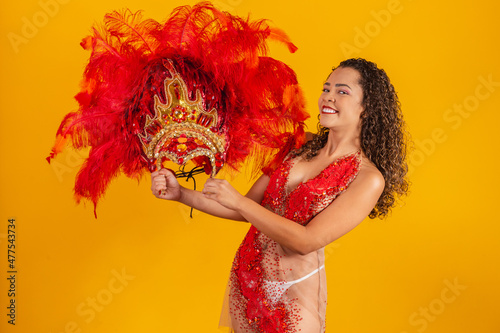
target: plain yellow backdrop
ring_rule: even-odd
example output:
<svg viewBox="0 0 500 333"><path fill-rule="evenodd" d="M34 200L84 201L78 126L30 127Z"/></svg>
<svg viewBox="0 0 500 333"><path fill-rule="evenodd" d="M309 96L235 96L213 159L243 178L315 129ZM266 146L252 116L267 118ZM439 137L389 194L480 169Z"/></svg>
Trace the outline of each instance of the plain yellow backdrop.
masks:
<svg viewBox="0 0 500 333"><path fill-rule="evenodd" d="M329 301L327 313L327 332L358 333L372 332L395 333L500 332L500 241L500 222L498 217L500 92L499 3L490 0L462 1L397 0L319 1L218 0L215 5L234 14L269 19L287 32L299 50L291 56L280 44L271 46L272 55L295 68L307 98L310 113L309 130L315 130L317 112L316 101L330 68L346 58L362 56L376 62L387 71L397 89L415 147L410 157L412 187L409 195L387 220L366 220L358 228L326 248ZM74 97L89 54L78 45L93 23L101 21L105 13L126 7L158 20L164 20L174 7L195 1L140 1L24 0L0 4L0 155L0 332L72 333L77 332L217 332L219 313L232 258L249 225L216 219L195 211L191 220L188 208L155 199L150 193L148 177L138 183L122 176L113 182L98 208L98 220L94 219L92 204L75 205L72 195L73 180L86 153L67 150L50 165L45 161L54 140L54 134L63 116L77 107ZM9 297L8 226L10 217L16 220L15 298ZM235 186L244 193L250 186L250 178L244 173L233 180ZM8 324L10 299L16 302L15 325Z"/></svg>

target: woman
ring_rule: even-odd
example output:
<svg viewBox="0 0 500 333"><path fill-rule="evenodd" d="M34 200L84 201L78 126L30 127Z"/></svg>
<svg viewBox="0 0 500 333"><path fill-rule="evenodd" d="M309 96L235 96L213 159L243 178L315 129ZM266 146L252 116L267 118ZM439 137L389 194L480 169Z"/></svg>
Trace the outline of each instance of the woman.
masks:
<svg viewBox="0 0 500 333"><path fill-rule="evenodd" d="M226 180L208 179L202 192L198 192L181 187L172 173L163 169L152 174L152 192L158 198L178 201L207 213L224 218L250 222L252 225L237 253L233 265L225 304L228 315L222 314L221 325L230 327L234 332L325 332L326 282L324 266L324 247L351 230L367 217L385 217L395 202L395 198L406 193L408 186L406 176L406 136L398 98L385 72L372 63L362 59L348 59L333 70L324 84L319 101L319 133L297 151L292 151L279 167L261 176L245 196L238 193Z"/></svg>

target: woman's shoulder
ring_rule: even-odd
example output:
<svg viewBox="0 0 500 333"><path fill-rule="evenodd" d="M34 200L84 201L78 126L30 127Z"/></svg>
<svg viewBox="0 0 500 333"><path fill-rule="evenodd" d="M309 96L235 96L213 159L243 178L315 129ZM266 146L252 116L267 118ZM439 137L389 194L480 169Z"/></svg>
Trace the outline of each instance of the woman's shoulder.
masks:
<svg viewBox="0 0 500 333"><path fill-rule="evenodd" d="M361 162L359 171L355 181L359 185L378 192L378 191L382 192L385 186L385 180L383 175L381 171L377 168L373 162L372 162L363 154L361 157Z"/></svg>

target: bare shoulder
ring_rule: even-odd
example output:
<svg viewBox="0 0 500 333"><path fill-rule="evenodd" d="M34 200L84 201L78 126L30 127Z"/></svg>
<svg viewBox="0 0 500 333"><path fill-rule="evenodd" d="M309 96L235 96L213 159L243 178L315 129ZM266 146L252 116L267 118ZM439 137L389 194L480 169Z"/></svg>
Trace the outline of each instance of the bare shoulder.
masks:
<svg viewBox="0 0 500 333"><path fill-rule="evenodd" d="M363 156L361 162L361 166L358 174L356 178L353 182L353 186L354 185L362 187L366 190L382 193L385 186L385 180L382 174L372 162L365 156Z"/></svg>

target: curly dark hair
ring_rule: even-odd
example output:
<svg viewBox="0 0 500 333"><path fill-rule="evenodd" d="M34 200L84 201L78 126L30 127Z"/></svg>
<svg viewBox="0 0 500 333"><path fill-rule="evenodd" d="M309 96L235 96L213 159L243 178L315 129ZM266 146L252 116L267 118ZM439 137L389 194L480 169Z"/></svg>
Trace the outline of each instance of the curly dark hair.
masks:
<svg viewBox="0 0 500 333"><path fill-rule="evenodd" d="M360 139L362 151L375 165L382 174L385 180L385 187L376 205L368 216L372 218L385 218L395 204L397 198L406 194L409 188L409 182L407 178L408 167L406 161L409 138L404 120L402 115L400 103L396 92L387 75L383 69L379 69L375 63L359 58L342 61L338 67L333 67L332 72L337 68L351 68L357 70L360 75L360 82L363 92L363 99L362 103L364 110L361 115L361 132ZM295 154L301 155L307 160L313 158L326 143L328 138L329 129L318 124L318 133L314 135L312 140L301 147Z"/></svg>

